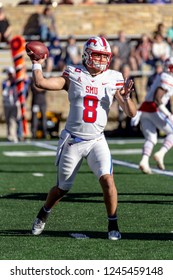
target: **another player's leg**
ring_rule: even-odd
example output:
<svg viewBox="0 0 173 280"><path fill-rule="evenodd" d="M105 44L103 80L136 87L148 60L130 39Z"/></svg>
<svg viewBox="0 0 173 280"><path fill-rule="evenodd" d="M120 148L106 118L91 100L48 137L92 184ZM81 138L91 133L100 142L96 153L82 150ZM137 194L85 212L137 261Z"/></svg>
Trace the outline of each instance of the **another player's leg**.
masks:
<svg viewBox="0 0 173 280"><path fill-rule="evenodd" d="M104 200L107 212L108 218L108 239L111 240L117 240L121 239L121 235L119 231L117 219L117 212L116 214L117 208L117 192L113 177L113 175L110 175L109 174L101 176L100 181L103 191Z"/></svg>
<svg viewBox="0 0 173 280"><path fill-rule="evenodd" d="M168 134L165 139L163 144L159 151L154 154L154 159L156 162L159 169L164 170L165 170L164 159L165 156L168 151L172 148L173 144L173 134Z"/></svg>
<svg viewBox="0 0 173 280"><path fill-rule="evenodd" d="M149 164L149 160L151 156L154 146L157 142L157 132L155 124L152 122L151 121L151 117L152 119L154 118L154 114L148 113L142 113L141 118L141 129L143 134L145 138L145 141L143 147L142 156L141 160L139 164L139 168L143 173L148 174L152 174L152 171Z"/></svg>
<svg viewBox="0 0 173 280"><path fill-rule="evenodd" d="M36 235L40 235L44 229L47 219L50 213L52 208L58 203L67 192L58 188L57 186L54 186L48 193L46 201L44 205L40 210L33 224L32 229L32 234Z"/></svg>
<svg viewBox="0 0 173 280"><path fill-rule="evenodd" d="M151 167L150 169L149 163L149 159L151 155L154 145L150 140L146 140L143 147L142 158L139 164L139 167L142 172L146 174L152 174Z"/></svg>

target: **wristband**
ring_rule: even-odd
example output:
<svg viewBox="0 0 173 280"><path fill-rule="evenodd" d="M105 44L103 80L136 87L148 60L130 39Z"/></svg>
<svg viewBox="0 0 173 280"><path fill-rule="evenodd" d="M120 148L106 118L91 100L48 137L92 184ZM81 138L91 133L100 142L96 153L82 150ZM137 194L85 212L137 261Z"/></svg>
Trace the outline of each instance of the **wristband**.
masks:
<svg viewBox="0 0 173 280"><path fill-rule="evenodd" d="M32 71L38 70L42 71L42 67L41 64L37 63L34 63L32 66Z"/></svg>

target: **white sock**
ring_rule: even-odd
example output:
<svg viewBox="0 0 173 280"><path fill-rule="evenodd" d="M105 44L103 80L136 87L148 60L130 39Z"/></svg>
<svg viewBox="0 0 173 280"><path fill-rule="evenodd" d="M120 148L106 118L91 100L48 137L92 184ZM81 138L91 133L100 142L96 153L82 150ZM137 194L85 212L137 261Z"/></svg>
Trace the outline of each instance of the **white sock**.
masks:
<svg viewBox="0 0 173 280"><path fill-rule="evenodd" d="M141 161L146 164L149 164L149 158L151 155L154 145L151 141L147 140L146 140L143 147L143 152L142 159Z"/></svg>
<svg viewBox="0 0 173 280"><path fill-rule="evenodd" d="M143 164L147 164L148 166L149 162L149 157L148 156L144 154L142 157L141 161Z"/></svg>
<svg viewBox="0 0 173 280"><path fill-rule="evenodd" d="M162 148L159 150L164 150L162 151L164 154L164 156L166 152L170 150L173 146L173 134L168 134L170 135L167 135L164 141Z"/></svg>

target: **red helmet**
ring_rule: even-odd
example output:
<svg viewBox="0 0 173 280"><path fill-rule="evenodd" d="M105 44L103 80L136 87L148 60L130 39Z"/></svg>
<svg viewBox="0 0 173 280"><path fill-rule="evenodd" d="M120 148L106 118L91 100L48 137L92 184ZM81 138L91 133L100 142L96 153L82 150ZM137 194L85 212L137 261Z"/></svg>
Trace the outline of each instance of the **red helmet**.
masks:
<svg viewBox="0 0 173 280"><path fill-rule="evenodd" d="M83 60L85 64L89 67L94 68L94 69L103 71L107 70L110 64L111 59L112 55L110 46L106 39L102 37L100 37L94 36L96 37L92 37L85 43L83 51ZM103 59L102 55L105 55L106 59L105 58ZM98 57L95 56L98 55Z"/></svg>

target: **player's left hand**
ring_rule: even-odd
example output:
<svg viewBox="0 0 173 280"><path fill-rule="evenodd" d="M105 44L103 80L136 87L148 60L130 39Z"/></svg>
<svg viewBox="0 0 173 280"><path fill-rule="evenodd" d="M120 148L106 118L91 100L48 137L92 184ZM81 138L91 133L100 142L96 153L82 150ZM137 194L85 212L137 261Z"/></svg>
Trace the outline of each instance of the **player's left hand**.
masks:
<svg viewBox="0 0 173 280"><path fill-rule="evenodd" d="M123 99L128 99L130 97L130 93L134 90L133 87L134 83L133 80L129 80L125 79L124 85L122 89L120 91L121 96L122 94Z"/></svg>

